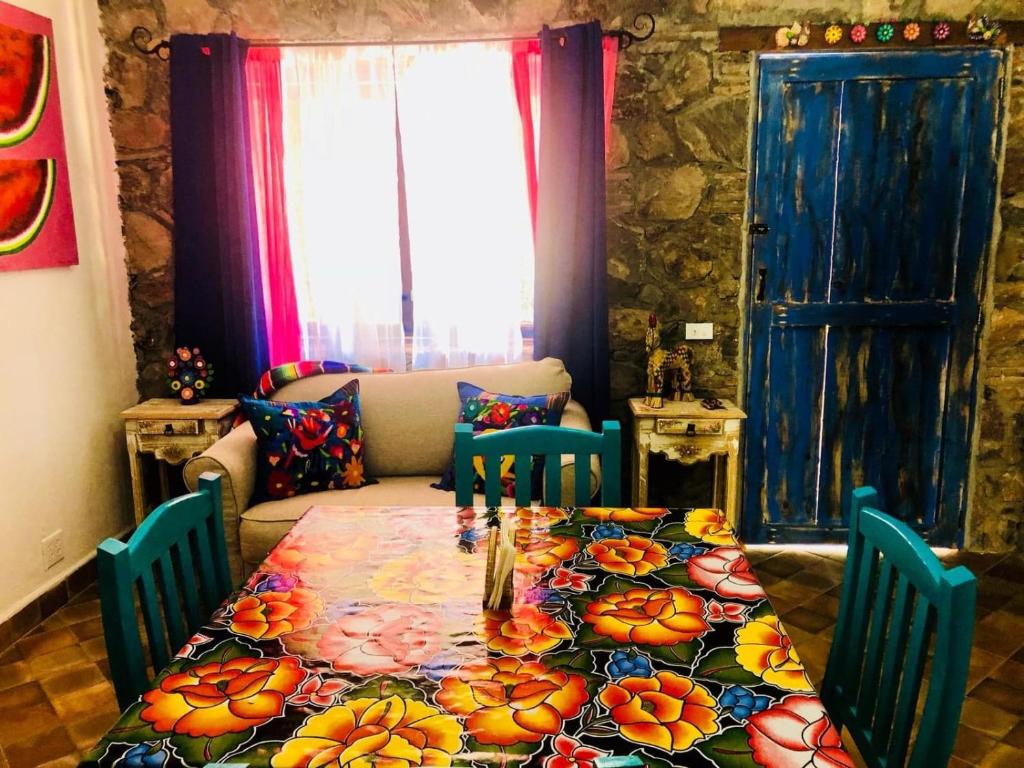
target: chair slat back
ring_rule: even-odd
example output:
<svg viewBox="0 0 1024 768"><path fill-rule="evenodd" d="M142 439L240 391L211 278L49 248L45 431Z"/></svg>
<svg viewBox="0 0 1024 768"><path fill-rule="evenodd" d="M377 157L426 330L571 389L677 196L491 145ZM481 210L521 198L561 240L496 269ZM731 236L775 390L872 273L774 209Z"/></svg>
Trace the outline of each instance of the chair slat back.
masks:
<svg viewBox="0 0 1024 768"><path fill-rule="evenodd" d="M205 472L200 478L198 491L161 504L146 518L126 543L110 538L100 544L97 551L102 618L112 675L119 704L124 709L147 688L150 678L136 611L136 598L143 617L152 671L158 672L224 600L231 589L224 534L220 485L220 476Z"/></svg>
<svg viewBox="0 0 1024 768"><path fill-rule="evenodd" d="M515 502L517 506L529 506L531 502L531 468L534 457L544 457L544 482L543 503L548 506L561 506L562 455L573 455L575 478L574 490L576 506L585 506L591 502L590 483L591 455L599 456L602 471L601 502L604 506L619 506L621 502L621 436L618 421L604 421L601 433L543 425L519 427L474 436L472 424L456 424L455 429L455 467L456 505L472 506L475 474L473 460L477 456L483 457L485 502L489 506L499 506L501 502L501 464L504 456L512 456L516 479Z"/></svg>
<svg viewBox="0 0 1024 768"><path fill-rule="evenodd" d="M976 592L975 578L963 565L947 570L919 536L905 524L879 511L876 490L867 487L854 490L850 514L849 546L839 616L820 695L837 727L847 727L869 766L922 768L947 764L952 750L965 691L972 639ZM933 653L926 695L919 719L918 706L930 647ZM916 724L917 732L912 748L910 742Z"/></svg>

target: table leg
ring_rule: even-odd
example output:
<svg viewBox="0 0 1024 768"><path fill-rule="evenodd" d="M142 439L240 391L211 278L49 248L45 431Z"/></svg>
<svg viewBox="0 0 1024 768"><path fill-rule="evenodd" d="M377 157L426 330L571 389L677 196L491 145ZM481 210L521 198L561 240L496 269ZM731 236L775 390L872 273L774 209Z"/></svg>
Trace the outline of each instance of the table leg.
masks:
<svg viewBox="0 0 1024 768"><path fill-rule="evenodd" d="M731 446L726 459L726 491L725 508L726 518L738 532L739 530L738 492L739 488L739 463L738 446Z"/></svg>
<svg viewBox="0 0 1024 768"><path fill-rule="evenodd" d="M168 500L170 496L169 480L166 462L158 460L157 461L159 478L161 493L161 502Z"/></svg>
<svg viewBox="0 0 1024 768"><path fill-rule="evenodd" d="M132 490L134 515L136 524L141 523L146 511L146 503L144 481L140 457L133 437L129 436L127 441L130 475Z"/></svg>
<svg viewBox="0 0 1024 768"><path fill-rule="evenodd" d="M648 503L648 469L649 453L646 446L638 445L634 455L634 484L635 488L633 496L633 505L636 507L646 507Z"/></svg>
<svg viewBox="0 0 1024 768"><path fill-rule="evenodd" d="M712 457L712 468L713 472L712 485L712 496L711 507L721 510L723 502L722 486L723 478L723 460L726 458L721 454L714 454Z"/></svg>

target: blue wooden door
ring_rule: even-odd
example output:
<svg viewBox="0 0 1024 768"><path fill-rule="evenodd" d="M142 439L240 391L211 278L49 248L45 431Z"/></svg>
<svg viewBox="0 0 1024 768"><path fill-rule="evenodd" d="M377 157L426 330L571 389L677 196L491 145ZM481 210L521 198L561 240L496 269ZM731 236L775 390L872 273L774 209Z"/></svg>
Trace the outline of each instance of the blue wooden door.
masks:
<svg viewBox="0 0 1024 768"><path fill-rule="evenodd" d="M1002 52L978 49L919 52L848 52L763 55L760 59L751 207L747 350L748 422L743 520L747 540L844 540L852 488L866 484L878 488L882 508L896 513L938 545L955 542L962 524L975 392L982 289L994 211Z"/></svg>

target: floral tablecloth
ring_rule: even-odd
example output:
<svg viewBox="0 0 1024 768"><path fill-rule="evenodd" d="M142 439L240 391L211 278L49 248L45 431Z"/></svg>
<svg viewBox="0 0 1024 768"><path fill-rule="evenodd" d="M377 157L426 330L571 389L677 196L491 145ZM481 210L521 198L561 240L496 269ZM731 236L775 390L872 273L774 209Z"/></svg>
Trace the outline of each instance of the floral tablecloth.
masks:
<svg viewBox="0 0 1024 768"><path fill-rule="evenodd" d="M316 508L303 517L244 585L178 655L87 757L85 764L133 768L224 763L281 768L528 765L546 768L591 768L601 756L636 754L648 768L686 766L834 768L852 765L781 624L721 512L709 509L572 509ZM518 525L514 604L511 612L482 611L488 516L498 514Z"/></svg>

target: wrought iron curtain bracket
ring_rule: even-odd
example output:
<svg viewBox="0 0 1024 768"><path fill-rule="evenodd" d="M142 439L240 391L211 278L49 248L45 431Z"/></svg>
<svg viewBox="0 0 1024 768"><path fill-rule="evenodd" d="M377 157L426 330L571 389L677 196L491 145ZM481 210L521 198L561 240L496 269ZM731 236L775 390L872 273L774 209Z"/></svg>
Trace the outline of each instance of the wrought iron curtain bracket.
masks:
<svg viewBox="0 0 1024 768"><path fill-rule="evenodd" d="M160 59L165 61L169 60L170 52L170 43L166 40L161 40L156 43L151 45L153 38L152 32L146 28L141 26L137 26L132 30L131 37L131 41L134 47L140 52L146 55L155 55Z"/></svg>
<svg viewBox="0 0 1024 768"><path fill-rule="evenodd" d="M633 43L646 41L654 35L656 24L655 18L652 14L644 12L637 15L633 20L632 27L637 33L632 32L627 29L613 30L608 30L606 34L617 39L619 51L629 48Z"/></svg>

